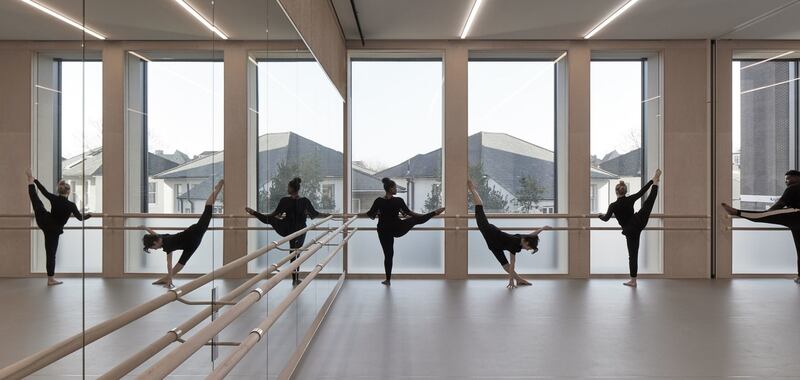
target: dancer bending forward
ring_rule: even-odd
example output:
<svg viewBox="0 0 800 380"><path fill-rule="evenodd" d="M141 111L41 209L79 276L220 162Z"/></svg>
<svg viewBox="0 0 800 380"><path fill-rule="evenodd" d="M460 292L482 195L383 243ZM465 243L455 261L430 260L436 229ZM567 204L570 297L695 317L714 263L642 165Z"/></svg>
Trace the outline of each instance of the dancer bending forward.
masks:
<svg viewBox="0 0 800 380"><path fill-rule="evenodd" d="M172 280L174 275L180 272L197 249L201 243L204 235L208 228L212 215L212 209L218 195L221 191L224 185L224 180L220 180L215 186L212 192L206 202L204 210L197 223L190 226L183 231L176 234L158 234L153 230L144 226L140 226L145 229L150 233L142 237L144 247L144 251L149 253L149 249L162 249L166 254L167 271L166 275L154 282L155 285L163 285L168 288L174 287ZM172 252L181 250L182 252L177 264L173 268Z"/></svg>
<svg viewBox="0 0 800 380"><path fill-rule="evenodd" d="M64 180L58 181L58 196L51 193L36 179L32 175L30 170L25 170L28 181L28 191L37 226L41 229L44 235L46 258L46 267L48 279L47 285L50 286L62 284L62 282L55 279L54 274L56 262L56 256L60 235L63 234L63 228L71 215L80 220L88 220L91 216L90 212L82 215L75 204L68 199L72 188ZM36 187L47 198L51 206L50 211L46 210L36 191Z"/></svg>
<svg viewBox="0 0 800 380"><path fill-rule="evenodd" d="M549 229L549 226L545 226L529 234L525 235L516 234L512 235L504 232L495 226L489 223L483 208L482 200L475 187L472 181L468 180L468 188L472 195L473 202L475 206L475 216L478 227L485 240L488 247L503 268L509 274L509 282L506 288L515 288L522 285L532 285L527 281L517 274L515 270L516 254L522 250L533 250L532 254L538 253L539 235L543 230ZM506 257L504 251L508 251L510 255L510 264Z"/></svg>
<svg viewBox="0 0 800 380"><path fill-rule="evenodd" d="M327 217L331 215L327 213L321 213L316 210L310 200L299 195L301 178L296 177L289 182L287 189L288 196L281 198L275 210L269 214L262 214L248 207L245 208L245 211L256 218L263 223L271 225L280 236L284 237L303 229L307 227L307 218ZM290 249L294 250L295 254L291 259L292 263L300 254L299 248L303 246L306 235L305 233L290 241ZM293 285L299 284L299 266L292 274L292 279Z"/></svg>
<svg viewBox="0 0 800 380"><path fill-rule="evenodd" d="M425 223L433 217L440 214L445 211L445 208L440 208L426 214L419 214L414 212L409 209L403 199L395 197L397 190L396 183L387 177L382 179L385 195L376 199L370 209L365 213L357 214L362 217L366 216L372 219L378 217L377 231L379 240L383 250L384 256L385 280L381 283L385 285L390 285L394 251L394 239L403 236L411 230L414 226ZM402 214L407 218L401 219L398 215Z"/></svg>
<svg viewBox="0 0 800 380"><path fill-rule="evenodd" d="M638 265L638 255L641 233L647 225L651 213L658 193L658 187L662 173L660 169L657 169L652 179L636 193L630 196L626 196L628 189L626 184L621 180L616 186L615 190L618 197L616 201L610 204L606 213L597 215L601 220L608 221L613 215L622 228L622 234L625 236L629 255L629 268L630 280L624 283L625 286L637 287ZM648 189L651 189L649 195L643 202L641 208L638 212L634 213L633 209L636 201L643 196Z"/></svg>
<svg viewBox="0 0 800 380"><path fill-rule="evenodd" d="M797 269L798 273L794 280L795 283L800 284L800 171L794 170L790 170L785 173L785 183L787 187L778 201L765 211L758 211L738 210L723 202L722 206L729 215L735 215L754 222L775 224L787 227L791 231L796 251L797 259Z"/></svg>

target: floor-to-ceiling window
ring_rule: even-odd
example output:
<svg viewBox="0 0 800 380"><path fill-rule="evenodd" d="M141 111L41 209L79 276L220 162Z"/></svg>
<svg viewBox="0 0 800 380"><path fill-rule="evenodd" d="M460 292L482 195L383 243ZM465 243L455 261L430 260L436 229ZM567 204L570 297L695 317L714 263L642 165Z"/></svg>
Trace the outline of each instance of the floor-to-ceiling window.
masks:
<svg viewBox="0 0 800 380"><path fill-rule="evenodd" d="M615 188L621 181L627 185L627 195L632 195L642 188L660 165L661 127L661 101L659 63L658 54L606 53L593 54L590 70L590 100L591 104L590 161L590 212L595 215L606 212L609 205L617 199ZM591 273L596 274L617 274L628 273L626 240L619 230L607 231L591 231ZM644 231L642 235L639 252L639 273L662 273L661 231ZM594 216L590 225L597 227L619 227L615 219L605 223ZM662 188L656 201L654 212L658 212L664 192ZM647 226L659 226L661 222L653 217ZM635 204L635 211L641 207L642 199Z"/></svg>
<svg viewBox="0 0 800 380"><path fill-rule="evenodd" d="M565 128L566 53L512 53L472 52L468 66L469 134L468 141L469 175L477 187L487 214L497 214L491 221L502 228L532 228L547 224L555 226L560 221L552 219L501 218L505 214L552 214L563 210L566 206L564 179L559 180L559 173L564 176L563 148ZM532 257L523 256L517 263L517 271L524 273L565 273L567 264L566 233L552 232L540 243L540 253ZM487 249L481 234L473 230L469 234L469 273L501 273L502 269ZM475 208L469 199L469 211ZM475 226L474 219L470 225Z"/></svg>
<svg viewBox="0 0 800 380"><path fill-rule="evenodd" d="M766 210L778 199L785 189L784 175L787 170L798 168L798 75L800 56L794 52L774 51L770 52L739 52L735 54L732 69L732 195L734 207L753 210ZM763 231L742 230L733 232L733 273L794 273L796 269L795 250L790 232L773 230ZM774 228L779 227L753 223L742 219L733 219L733 227Z"/></svg>
<svg viewBox="0 0 800 380"><path fill-rule="evenodd" d="M426 53L379 54L364 53L352 58L350 66L351 79L350 86L351 185L350 198L351 212L366 212L377 197L384 195L381 179L387 177L396 182L398 191L397 196L404 199L410 209L418 213L426 213L444 205L442 188L443 66L441 56ZM442 273L444 269L443 258L443 232L417 230L395 240L394 273ZM359 273L383 273L383 254L375 231L365 231L353 238L349 246L349 271ZM442 227L441 219L433 219L422 227ZM358 221L358 226L375 227L374 221Z"/></svg>
<svg viewBox="0 0 800 380"><path fill-rule="evenodd" d="M201 214L216 181L223 178L224 155L223 151L223 66L221 53L212 51L193 52L136 51L127 53L127 140L126 211L160 214ZM164 270L164 260L160 253L147 255L141 251L140 231L129 232L126 265L127 272L160 272ZM215 258L211 251L222 252L222 231L208 231L195 256L202 258L191 260L183 271L203 273L212 270ZM192 218L165 218L126 221L130 224L143 222L155 230L159 227L184 228L197 221ZM221 213L223 201L220 196L213 206L214 213ZM220 220L212 220L211 226L222 226ZM159 232L174 233L180 230L165 230Z"/></svg>
<svg viewBox="0 0 800 380"><path fill-rule="evenodd" d="M61 53L38 53L36 58L34 107L35 117L35 135L33 173L51 193L56 194L57 184L61 179L71 187L69 198L83 212L102 213L102 192L103 186L102 159L102 64L97 53L65 52ZM55 272L100 272L102 268L102 232L97 229L76 230L71 228L86 226L92 228L102 226L102 219L98 217L83 222L70 218L60 239ZM45 272L44 242L40 231L33 231L33 245L32 272ZM49 209L49 202L40 194L45 207Z"/></svg>

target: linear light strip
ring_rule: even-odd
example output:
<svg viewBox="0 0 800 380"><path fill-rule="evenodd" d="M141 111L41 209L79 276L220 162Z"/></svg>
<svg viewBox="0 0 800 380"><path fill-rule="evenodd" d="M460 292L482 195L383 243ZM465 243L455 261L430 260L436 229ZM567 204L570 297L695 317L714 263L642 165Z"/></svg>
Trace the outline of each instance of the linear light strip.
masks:
<svg viewBox="0 0 800 380"><path fill-rule="evenodd" d="M475 0L471 9L468 17L465 24L460 37L461 39L465 39L469 33L475 18L484 0Z"/></svg>
<svg viewBox="0 0 800 380"><path fill-rule="evenodd" d="M31 6L66 23L87 33L96 38L101 40L105 40L107 38L105 36L89 28L84 26L80 23L58 12L32 0L21 0L22 2Z"/></svg>
<svg viewBox="0 0 800 380"><path fill-rule="evenodd" d="M658 95L644 100L643 99L642 103L646 103L651 101L659 99L662 96Z"/></svg>
<svg viewBox="0 0 800 380"><path fill-rule="evenodd" d="M221 39L227 40L228 36L223 32L219 29L213 25L196 10L192 7L184 0L174 0L196 19L200 22L207 28L211 31L218 35Z"/></svg>
<svg viewBox="0 0 800 380"><path fill-rule="evenodd" d="M740 68L740 71L745 69L748 68L768 62L772 60L776 59L795 53L795 51L788 51L783 53L767 59L748 65Z"/></svg>
<svg viewBox="0 0 800 380"><path fill-rule="evenodd" d="M564 52L552 63L556 64L565 57L566 57L567 53L566 51Z"/></svg>
<svg viewBox="0 0 800 380"><path fill-rule="evenodd" d="M593 29L589 33L584 36L584 39L589 39L604 28L622 14L639 1L640 0L630 0L619 9L618 9Z"/></svg>
<svg viewBox="0 0 800 380"><path fill-rule="evenodd" d="M741 92L740 95L743 95L748 93L757 91L789 83L800 80L800 78L794 78L789 80L788 80L768 85L748 90L744 91Z"/></svg>
<svg viewBox="0 0 800 380"><path fill-rule="evenodd" d="M142 60L147 62L151 62L151 60L144 56L133 51L128 51L128 53Z"/></svg>

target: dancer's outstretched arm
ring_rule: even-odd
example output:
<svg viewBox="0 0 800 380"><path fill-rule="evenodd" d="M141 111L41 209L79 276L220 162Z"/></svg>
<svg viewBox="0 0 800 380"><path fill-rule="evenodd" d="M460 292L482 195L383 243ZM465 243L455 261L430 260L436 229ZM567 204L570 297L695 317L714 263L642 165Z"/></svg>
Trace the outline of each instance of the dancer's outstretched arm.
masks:
<svg viewBox="0 0 800 380"><path fill-rule="evenodd" d="M610 204L605 214L602 213L598 214L599 219L604 220L602 221L607 222L613 215L614 211L611 204Z"/></svg>
<svg viewBox="0 0 800 380"><path fill-rule="evenodd" d="M517 284L527 285L530 283L522 278L515 270L516 254L510 254L510 263L503 266L503 268L509 275L509 281L508 288L513 288L517 287Z"/></svg>
<svg viewBox="0 0 800 380"><path fill-rule="evenodd" d="M787 201L786 201L788 190L789 192L788 186L787 188L782 195L768 210L769 211L785 208L787 205Z"/></svg>

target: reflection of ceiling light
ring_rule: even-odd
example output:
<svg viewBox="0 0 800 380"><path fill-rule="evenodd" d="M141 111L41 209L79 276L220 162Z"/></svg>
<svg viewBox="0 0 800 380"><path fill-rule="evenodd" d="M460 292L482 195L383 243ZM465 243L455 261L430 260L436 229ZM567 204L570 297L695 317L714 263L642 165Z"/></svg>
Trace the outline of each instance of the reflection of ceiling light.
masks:
<svg viewBox="0 0 800 380"><path fill-rule="evenodd" d="M464 40L467 36L470 30L474 20L476 17L478 11L482 4L483 0L475 0L461 34L460 38Z"/></svg>
<svg viewBox="0 0 800 380"><path fill-rule="evenodd" d="M783 53L755 63L742 67L739 69L742 70L755 66L776 59L795 53L795 51L788 51Z"/></svg>
<svg viewBox="0 0 800 380"><path fill-rule="evenodd" d="M129 51L128 53L142 60L147 62L151 62L151 60L142 55L139 54L133 51Z"/></svg>
<svg viewBox="0 0 800 380"><path fill-rule="evenodd" d="M252 56L248 56L248 60L252 63L257 66L258 64L258 63Z"/></svg>
<svg viewBox="0 0 800 380"><path fill-rule="evenodd" d="M618 9L612 14L604 20L587 34L584 37L585 40L590 38L601 30L618 17L628 9L640 0L628 0L628 2Z"/></svg>
<svg viewBox="0 0 800 380"><path fill-rule="evenodd" d="M740 95L742 95L753 92L773 87L789 83L800 80L800 78L794 78L788 80L756 88L740 92Z"/></svg>
<svg viewBox="0 0 800 380"><path fill-rule="evenodd" d="M105 36L93 30L86 27L64 15L32 0L20 0L23 2L33 7L58 19L72 26L84 31L92 36L101 40L105 40L107 38Z"/></svg>
<svg viewBox="0 0 800 380"><path fill-rule="evenodd" d="M184 0L174 0L179 4L196 19L200 22L207 28L211 31L218 35L221 39L227 40L228 36L223 32L212 24L197 11L192 7Z"/></svg>

